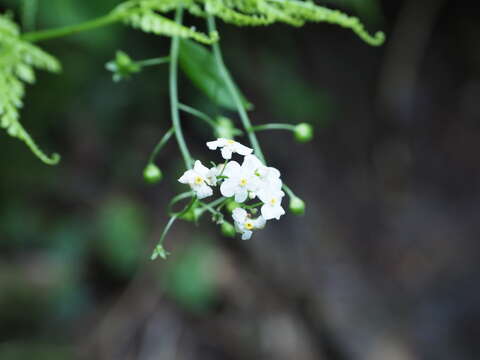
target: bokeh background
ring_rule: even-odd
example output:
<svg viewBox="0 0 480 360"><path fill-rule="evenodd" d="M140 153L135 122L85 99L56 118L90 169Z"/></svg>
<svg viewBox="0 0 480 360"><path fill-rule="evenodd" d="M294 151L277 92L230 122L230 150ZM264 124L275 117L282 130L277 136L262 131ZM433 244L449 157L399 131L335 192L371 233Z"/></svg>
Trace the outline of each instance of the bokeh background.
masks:
<svg viewBox="0 0 480 360"><path fill-rule="evenodd" d="M165 242L172 255L167 261L150 262L149 255L167 221L166 206L171 197L184 188L175 181L183 170L181 158L174 141L163 151L157 162L166 176L159 185L145 185L141 172L154 145L170 125L166 66L151 67L127 81L114 83L105 65L119 48L138 60L167 55L170 40L137 32L118 25L41 44L64 64L63 75L39 74L37 85L29 87L22 118L25 125L45 150L61 152L63 162L54 168L43 165L19 141L0 134L0 359L226 360L231 359L366 360L463 360L480 358L479 220L480 128L480 25L476 6L457 1L426 0L422 1L333 0L321 2L360 16L370 30L384 29L388 42L380 48L369 47L348 30L324 24L312 24L298 30L281 24L265 28L239 28L220 24L225 60L238 84L255 107L251 114L255 124L311 122L317 130L314 141L305 145L295 143L288 131L258 133L269 162L283 171L284 180L308 203L305 217L286 216L247 241L221 237L218 229L205 218L199 225L178 221ZM119 1L40 0L37 26L46 28L78 23L106 13ZM182 117L189 145L195 156L203 157L212 134L193 117ZM237 116L213 105L183 76L180 82L180 99L213 115L222 113L237 121ZM0 0L0 10L13 9L18 15L20 1ZM188 22L204 28L199 19L187 18Z"/></svg>

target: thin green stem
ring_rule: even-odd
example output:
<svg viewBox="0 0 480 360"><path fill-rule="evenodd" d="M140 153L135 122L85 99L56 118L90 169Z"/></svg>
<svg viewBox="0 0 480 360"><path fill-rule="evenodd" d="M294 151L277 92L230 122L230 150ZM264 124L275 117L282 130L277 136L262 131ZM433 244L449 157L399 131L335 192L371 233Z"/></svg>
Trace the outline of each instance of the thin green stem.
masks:
<svg viewBox="0 0 480 360"><path fill-rule="evenodd" d="M204 121L210 126L214 129L216 129L217 125L217 124L211 117L204 113L194 108L184 104L180 103L179 104L179 109L196 117Z"/></svg>
<svg viewBox="0 0 480 360"><path fill-rule="evenodd" d="M166 57L162 57L149 59L137 61L135 62L138 66L143 67L151 66L168 63L170 60L170 59L167 55Z"/></svg>
<svg viewBox="0 0 480 360"><path fill-rule="evenodd" d="M177 141L185 163L186 168L191 168L193 162L183 136L180 120L179 112L178 89L178 67L179 45L179 36L174 36L171 41L170 58L170 68L169 83L170 93L171 111L172 121ZM183 8L177 7L175 15L175 22L180 26L182 22Z"/></svg>
<svg viewBox="0 0 480 360"><path fill-rule="evenodd" d="M75 25L71 25L59 28L25 33L21 38L27 41L34 42L46 40L56 38L62 37L97 28L109 25L117 22L121 20L125 17L131 15L131 12L124 12L116 11L101 17Z"/></svg>
<svg viewBox="0 0 480 360"><path fill-rule="evenodd" d="M228 160L227 158L223 164L222 169L219 175L218 175L219 177L223 176L223 174L225 170L226 166L228 162Z"/></svg>
<svg viewBox="0 0 480 360"><path fill-rule="evenodd" d="M297 197L289 187L285 184L282 185L284 186L282 186L285 191L290 198L294 198Z"/></svg>
<svg viewBox="0 0 480 360"><path fill-rule="evenodd" d="M215 200L209 203L200 203L201 208L202 206L202 211L200 215L206 210L210 211L213 214L218 214L220 213L219 210L214 209L214 207L218 205L222 205L226 202L227 198L223 197L220 198Z"/></svg>
<svg viewBox="0 0 480 360"><path fill-rule="evenodd" d="M242 208L247 209L252 209L260 206L263 205L263 202L257 202L257 203L250 205L242 205Z"/></svg>
<svg viewBox="0 0 480 360"><path fill-rule="evenodd" d="M290 124L278 123L269 123L271 124L260 125L251 127L248 132L255 132L269 130L285 130L294 131L295 129L295 125Z"/></svg>
<svg viewBox="0 0 480 360"><path fill-rule="evenodd" d="M35 28L36 20L36 16L38 8L38 0L23 0L22 7L22 19L23 31L33 31Z"/></svg>
<svg viewBox="0 0 480 360"><path fill-rule="evenodd" d="M148 161L149 164L154 163L156 157L161 150L166 144L174 133L174 129L172 126L165 134L157 144L151 154Z"/></svg>
<svg viewBox="0 0 480 360"><path fill-rule="evenodd" d="M265 163L265 159L257 138L254 132L248 132L248 129L252 128L251 123L238 91L224 63L219 44L219 41L212 44L213 53L220 73L224 80L237 108L241 120L244 127L248 134L249 140L258 158ZM215 19L213 15L208 15L207 20L209 32L216 31Z"/></svg>

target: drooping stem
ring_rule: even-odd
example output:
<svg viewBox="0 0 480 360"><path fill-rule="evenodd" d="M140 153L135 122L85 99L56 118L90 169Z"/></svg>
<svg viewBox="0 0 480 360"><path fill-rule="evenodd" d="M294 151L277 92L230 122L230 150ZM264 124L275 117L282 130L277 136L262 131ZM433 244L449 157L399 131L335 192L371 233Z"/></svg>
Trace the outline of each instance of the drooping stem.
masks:
<svg viewBox="0 0 480 360"><path fill-rule="evenodd" d="M144 60L137 61L135 62L138 66L143 67L151 66L168 63L170 59L167 55L166 57L153 58Z"/></svg>
<svg viewBox="0 0 480 360"><path fill-rule="evenodd" d="M178 144L184 160L186 168L190 169L193 162L183 136L180 120L178 94L178 66L179 44L179 36L174 36L171 41L170 58L170 65L169 84L170 92L171 114L173 126ZM175 14L175 22L180 25L182 23L183 9L184 8L178 7Z"/></svg>
<svg viewBox="0 0 480 360"><path fill-rule="evenodd" d="M294 131L295 129L295 125L290 124L278 123L269 123L271 124L260 125L251 127L249 130L250 132L254 132L268 130L287 130Z"/></svg>
<svg viewBox="0 0 480 360"><path fill-rule="evenodd" d="M59 28L39 31L30 32L26 33L21 36L22 39L27 41L34 42L56 38L70 35L85 31L90 30L108 25L115 23L121 20L125 17L132 14L128 12L115 11L101 17L88 21L79 24L71 25Z"/></svg>
<svg viewBox="0 0 480 360"><path fill-rule="evenodd" d="M204 113L194 108L184 104L180 103L179 104L179 109L196 117L204 121L214 129L216 129L217 125L213 119L211 117Z"/></svg>
<svg viewBox="0 0 480 360"><path fill-rule="evenodd" d="M149 164L154 163L155 159L157 155L169 140L173 134L174 133L174 129L172 126L165 134L157 144L151 154L148 162Z"/></svg>
<svg viewBox="0 0 480 360"><path fill-rule="evenodd" d="M249 138L251 145L254 149L257 156L261 161L265 163L265 159L257 138L254 132L250 132L248 131L252 126L246 110L243 104L239 93L224 63L220 47L218 42L212 44L213 53L220 73L226 84L231 96L234 101L241 120ZM216 30L215 20L213 15L208 15L207 20L209 32L217 31Z"/></svg>
<svg viewBox="0 0 480 360"><path fill-rule="evenodd" d="M290 188L285 184L283 184L282 187L290 198L296 198L296 196Z"/></svg>

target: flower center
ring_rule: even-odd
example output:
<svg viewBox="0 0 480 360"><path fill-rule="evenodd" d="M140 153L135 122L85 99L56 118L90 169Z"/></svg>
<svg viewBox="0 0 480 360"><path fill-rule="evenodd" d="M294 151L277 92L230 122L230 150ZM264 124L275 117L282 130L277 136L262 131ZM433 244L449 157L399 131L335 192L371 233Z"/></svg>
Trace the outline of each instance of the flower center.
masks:
<svg viewBox="0 0 480 360"><path fill-rule="evenodd" d="M244 223L244 227L248 230L252 230L254 227L253 223L249 221L248 221Z"/></svg>
<svg viewBox="0 0 480 360"><path fill-rule="evenodd" d="M270 205L274 206L277 202L277 199L276 198L272 198L270 201Z"/></svg>
<svg viewBox="0 0 480 360"><path fill-rule="evenodd" d="M236 142L233 140L227 140L227 144L230 145L234 144Z"/></svg>
<svg viewBox="0 0 480 360"><path fill-rule="evenodd" d="M196 176L194 180L194 183L198 185L202 184L204 180L202 177L198 176Z"/></svg>
<svg viewBox="0 0 480 360"><path fill-rule="evenodd" d="M239 183L241 187L242 186L245 186L247 183L247 179L243 178L242 178Z"/></svg>

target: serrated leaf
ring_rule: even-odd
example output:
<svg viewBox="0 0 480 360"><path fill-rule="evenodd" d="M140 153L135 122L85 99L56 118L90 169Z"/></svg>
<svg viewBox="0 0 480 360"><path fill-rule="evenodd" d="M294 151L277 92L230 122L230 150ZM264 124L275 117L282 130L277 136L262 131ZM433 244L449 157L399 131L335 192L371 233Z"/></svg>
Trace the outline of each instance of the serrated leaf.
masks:
<svg viewBox="0 0 480 360"><path fill-rule="evenodd" d="M19 120L19 110L23 104L22 99L25 93L25 87L24 83L35 83L35 77L33 68L43 69L52 72L59 72L61 67L59 62L53 57L39 48L28 42L21 39L19 35L18 25L11 20L9 16L5 15L0 15L0 127L4 128L9 135L17 138L23 141L40 160L47 164L53 165L58 163L60 158L58 154L54 154L49 157L42 151L23 127Z"/></svg>
<svg viewBox="0 0 480 360"><path fill-rule="evenodd" d="M191 80L194 85L198 88L214 102L220 106L230 110L236 110L237 108L224 81L216 64L213 54L203 46L188 40L182 40L180 43L179 60L180 66L187 77ZM245 97L241 95L243 104L248 110L252 108L252 104L247 101Z"/></svg>

